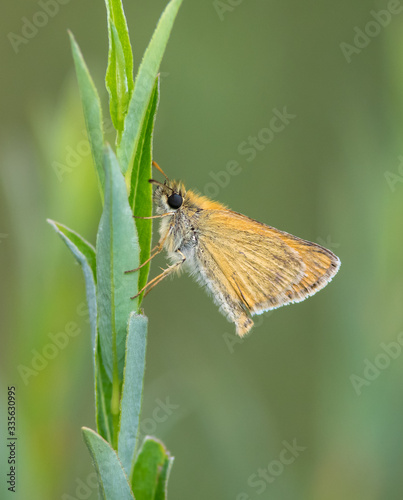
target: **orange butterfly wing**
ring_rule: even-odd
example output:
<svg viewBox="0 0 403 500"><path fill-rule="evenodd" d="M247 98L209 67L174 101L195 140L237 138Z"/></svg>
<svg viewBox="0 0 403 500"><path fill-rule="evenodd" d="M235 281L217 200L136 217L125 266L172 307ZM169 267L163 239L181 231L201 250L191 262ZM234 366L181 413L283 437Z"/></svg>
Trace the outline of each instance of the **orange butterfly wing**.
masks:
<svg viewBox="0 0 403 500"><path fill-rule="evenodd" d="M220 306L225 298L232 301L231 307L237 296L239 311L246 310L253 315L294 302L301 301L317 292L329 282L339 269L340 261L332 252L323 247L258 222L245 216L229 210L203 210L199 216L199 256L202 266L211 268L215 272L208 278L215 280L215 285L222 288ZM237 333L243 336L252 326L254 322L245 320L245 316L239 312L245 327L238 322L236 317L232 319L222 306L224 313L233 321L237 323Z"/></svg>

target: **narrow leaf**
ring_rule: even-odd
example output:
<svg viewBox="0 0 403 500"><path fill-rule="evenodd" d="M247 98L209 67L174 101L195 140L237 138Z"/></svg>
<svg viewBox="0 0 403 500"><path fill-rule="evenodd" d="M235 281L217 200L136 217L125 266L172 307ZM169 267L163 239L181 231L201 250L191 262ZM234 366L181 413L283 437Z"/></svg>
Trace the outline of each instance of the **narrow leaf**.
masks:
<svg viewBox="0 0 403 500"><path fill-rule="evenodd" d="M159 440L151 437L146 437L141 450L137 458L133 472L132 481L132 489L136 500L162 500L166 499L166 485L172 461L170 454Z"/></svg>
<svg viewBox="0 0 403 500"><path fill-rule="evenodd" d="M113 123L118 133L118 138L123 129L124 119L126 114L134 86L133 79L133 58L128 29L122 2L121 0L106 0L106 5L108 17L109 53L108 54L108 65L106 75L106 85L110 98L110 111Z"/></svg>
<svg viewBox="0 0 403 500"><path fill-rule="evenodd" d="M171 0L165 9L159 21L141 62L134 84L134 91L130 102L122 136L118 149L118 158L123 172L126 173L132 166L138 145L141 132L142 126L151 97L161 61L164 53L173 24L182 0Z"/></svg>
<svg viewBox="0 0 403 500"><path fill-rule="evenodd" d="M97 344L96 317L96 256L94 247L80 236L80 235L61 224L48 219L50 224L63 240L81 265L85 276L87 301L89 309L89 316L90 320L92 345L94 354L95 380L95 397L97 428L99 433L108 441L111 442L111 430L112 426L110 410L110 402L112 390L112 385L106 374L103 365L99 346L95 348Z"/></svg>
<svg viewBox="0 0 403 500"><path fill-rule="evenodd" d="M113 435L113 421L111 408L112 392L112 383L106 372L102 356L101 348L99 342L96 353L96 364L97 370L95 382L96 406L96 417L97 431L104 439L110 443L112 443Z"/></svg>
<svg viewBox="0 0 403 500"><path fill-rule="evenodd" d="M81 98L88 137L95 167L102 201L103 201L104 183L103 155L104 139L101 103L97 91L78 45L75 40L73 35L69 32L72 51L75 64L76 72Z"/></svg>
<svg viewBox="0 0 403 500"><path fill-rule="evenodd" d="M101 498L105 500L135 500L129 484L128 480L120 463L117 454L107 442L100 436L92 430L84 427L82 429L84 440L89 450L94 463L98 479Z"/></svg>
<svg viewBox="0 0 403 500"><path fill-rule="evenodd" d="M120 39L115 26L111 20L110 34L112 41L112 54L106 78L106 84L108 92L110 96L110 112L113 124L115 128L118 132L120 137L124 124L124 118L126 114L130 98L127 79L125 64L124 54Z"/></svg>
<svg viewBox="0 0 403 500"><path fill-rule="evenodd" d="M123 377L123 373L128 319L131 312L137 310L137 301L129 298L137 293L138 273L125 274L125 271L137 268L139 264L139 251L137 235L135 225L128 202L126 186L115 156L109 146L105 153L105 202L97 237L97 295L99 340L106 371L110 379L118 375L120 382Z"/></svg>
<svg viewBox="0 0 403 500"><path fill-rule="evenodd" d="M93 351L95 354L96 336L96 316L97 312L96 295L96 257L94 247L77 233L65 226L52 220L48 219L49 223L52 227L59 235L65 243L81 266L83 271L86 287L86 294L89 311L89 315L91 330L91 338Z"/></svg>
<svg viewBox="0 0 403 500"><path fill-rule="evenodd" d="M130 191L129 202L133 212L136 216L147 217L152 214L152 186L148 181L152 176L151 166L152 164L152 145L154 125L159 101L159 75L155 82L151 98L142 127L131 176L131 187ZM152 220L135 218L139 240L140 252L140 262L146 262L150 256L152 237ZM139 290L143 288L147 282L150 266L150 262L140 269L138 286ZM140 306L142 295L139 298L139 306Z"/></svg>
<svg viewBox="0 0 403 500"><path fill-rule="evenodd" d="M146 316L136 314L132 314L129 319L126 352L126 357L121 404L121 413L120 428L118 444L118 454L126 473L129 478L133 464L139 425L142 398L144 373L145 367L146 341L148 321Z"/></svg>

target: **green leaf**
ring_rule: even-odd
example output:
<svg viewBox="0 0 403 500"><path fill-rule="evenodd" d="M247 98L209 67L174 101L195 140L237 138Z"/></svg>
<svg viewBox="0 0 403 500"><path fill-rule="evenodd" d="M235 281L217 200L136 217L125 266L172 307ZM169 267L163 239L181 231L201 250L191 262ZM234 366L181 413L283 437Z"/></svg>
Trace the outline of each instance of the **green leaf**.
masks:
<svg viewBox="0 0 403 500"><path fill-rule="evenodd" d="M95 358L97 370L95 382L96 406L96 420L98 433L106 440L110 443L112 443L113 437L113 422L111 405L113 389L112 383L106 372L104 363L102 359L102 354L99 341L98 344Z"/></svg>
<svg viewBox="0 0 403 500"><path fill-rule="evenodd" d="M110 380L123 379L123 373L128 319L131 313L137 309L137 301L129 298L137 293L138 273L125 274L125 271L139 267L139 248L135 225L128 202L126 186L115 156L109 146L105 153L105 202L97 237L97 284L98 329L103 361Z"/></svg>
<svg viewBox="0 0 403 500"><path fill-rule="evenodd" d="M75 40L73 35L69 32L73 56L75 64L76 72L81 98L86 126L88 136L92 154L96 172L102 201L104 196L104 180L105 176L103 166L103 157L104 139L101 103L96 89L79 47Z"/></svg>
<svg viewBox="0 0 403 500"><path fill-rule="evenodd" d="M168 481L173 462L174 458L168 454L168 458L165 461L163 466L162 466L158 481L155 497L155 500L167 500L167 491Z"/></svg>
<svg viewBox="0 0 403 500"><path fill-rule="evenodd" d="M124 125L124 120L133 91L134 86L133 79L133 58L128 29L123 7L121 0L106 0L106 5L108 17L109 53L108 54L108 65L106 75L106 85L110 98L110 111L112 120L115 128L118 132L118 141Z"/></svg>
<svg viewBox="0 0 403 500"><path fill-rule="evenodd" d="M144 441L142 448L137 458L133 472L132 481L132 489L136 500L166 500L166 487L171 466L173 459L160 441L154 438L147 437Z"/></svg>
<svg viewBox="0 0 403 500"><path fill-rule="evenodd" d="M145 366L146 344L148 321L146 316L133 313L130 317L128 327L128 332L126 350L126 359L121 404L121 412L120 427L118 445L118 454L126 474L130 477L131 470L134 463L134 457L138 432L141 407Z"/></svg>
<svg viewBox="0 0 403 500"><path fill-rule="evenodd" d="M159 75L155 82L151 98L142 127L131 176L131 186L129 202L133 212L136 216L147 217L152 215L152 186L148 181L152 176L152 143L154 126L159 100ZM139 240L140 252L140 262L146 262L150 256L152 239L152 219L141 219L135 218ZM146 285L150 267L150 262L140 269L138 286L140 290ZM143 293L139 298L139 305L140 305Z"/></svg>
<svg viewBox="0 0 403 500"><path fill-rule="evenodd" d="M145 118L160 65L176 15L183 0L171 0L165 9L159 21L144 55L137 74L134 85L134 91L129 105L129 109L125 119L124 129L117 153L122 172L125 173L132 167L136 153L142 128L142 124Z"/></svg>
<svg viewBox="0 0 403 500"><path fill-rule="evenodd" d="M111 438L112 421L110 411L110 402L112 391L112 385L106 374L102 361L99 344L97 341L96 318L96 256L94 247L86 241L79 235L65 226L49 219L47 220L50 224L63 240L81 265L85 276L87 301L89 310L92 344L94 354L95 380L95 397L97 428L99 433L110 442ZM98 344L97 348L94 347Z"/></svg>
<svg viewBox="0 0 403 500"><path fill-rule="evenodd" d="M94 247L78 234L67 227L50 219L46 220L63 240L81 266L83 271L86 287L86 294L89 311L89 315L91 330L91 337L93 350L95 351L96 339L96 318L97 314L96 291L96 256Z"/></svg>
<svg viewBox="0 0 403 500"><path fill-rule="evenodd" d="M105 500L135 500L129 484L128 480L120 463L117 454L107 442L100 436L92 430L84 427L82 430L84 439L92 457L97 474L101 498Z"/></svg>

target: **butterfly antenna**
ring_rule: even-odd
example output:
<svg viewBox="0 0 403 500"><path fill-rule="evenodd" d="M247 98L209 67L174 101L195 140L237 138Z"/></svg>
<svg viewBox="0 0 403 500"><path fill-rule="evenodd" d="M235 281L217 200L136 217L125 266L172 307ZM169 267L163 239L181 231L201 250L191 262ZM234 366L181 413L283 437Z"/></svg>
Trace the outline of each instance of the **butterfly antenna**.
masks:
<svg viewBox="0 0 403 500"><path fill-rule="evenodd" d="M168 182L169 180L169 178L167 176L158 164L154 161L152 161L152 165L165 177Z"/></svg>
<svg viewBox="0 0 403 500"><path fill-rule="evenodd" d="M157 180L153 179L149 179L149 183L157 185L170 190L173 192L174 192L173 188L164 184Z"/></svg>

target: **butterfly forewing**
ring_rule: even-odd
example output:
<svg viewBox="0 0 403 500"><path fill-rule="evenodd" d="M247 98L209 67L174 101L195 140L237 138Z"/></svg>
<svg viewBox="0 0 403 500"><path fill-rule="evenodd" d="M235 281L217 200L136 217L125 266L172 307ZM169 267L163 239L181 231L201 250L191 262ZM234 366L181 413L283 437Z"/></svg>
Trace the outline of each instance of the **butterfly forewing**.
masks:
<svg viewBox="0 0 403 500"><path fill-rule="evenodd" d="M206 210L202 214L204 230L199 242L205 255L212 260L227 278L235 294L252 315L293 302L299 301L313 294L328 283L339 267L339 260L332 252L322 247L260 223L243 215L227 210Z"/></svg>

